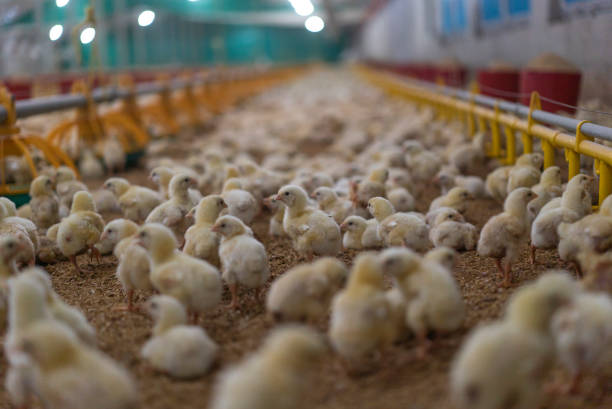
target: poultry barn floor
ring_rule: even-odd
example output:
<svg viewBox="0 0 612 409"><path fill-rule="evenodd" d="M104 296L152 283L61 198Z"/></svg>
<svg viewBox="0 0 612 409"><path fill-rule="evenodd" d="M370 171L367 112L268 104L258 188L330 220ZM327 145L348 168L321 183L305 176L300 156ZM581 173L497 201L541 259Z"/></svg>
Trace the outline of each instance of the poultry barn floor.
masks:
<svg viewBox="0 0 612 409"><path fill-rule="evenodd" d="M214 382L220 368L237 361L258 347L273 324L253 290L242 297L242 311L230 311L221 306L212 313L200 319L200 323L221 348L217 367L204 377L193 381L175 381L154 371L139 359L139 350L151 334L152 321L146 315L116 311L112 308L124 302L121 288L114 274L117 263L113 256L104 256L100 265L86 263L87 255L81 255L78 261L84 265L85 274L79 276L69 262L45 266L52 276L56 291L69 303L80 307L97 330L100 349L128 368L137 381L143 409L201 409L207 407ZM352 377L346 374L337 357L330 354L318 364L315 378L310 381L311 388L307 394L305 408L399 408L403 409L450 408L447 390L449 368L453 357L469 329L499 316L507 299L520 284L516 281L510 290L499 289L497 283L500 279L493 262L479 257L473 250L461 254L455 273L469 308L464 330L436 341L428 359L418 360L414 355L415 340L404 342L383 353L377 368L366 374ZM612 368L609 369L606 391L598 390L592 377L587 377L581 395L547 395L543 409L612 408ZM271 280L302 261L292 248L288 240L269 237L267 232L269 214L263 213L254 224L253 230L267 249L271 270ZM528 248L526 242L522 249L521 262L515 266L514 272L523 276L522 281L534 278L548 268L567 268L554 251L538 252L538 264L534 269L528 261ZM471 202L465 218L480 229L491 215L501 212L501 206L490 199ZM132 182L151 186L144 170L138 169L123 174ZM431 188L421 196L419 211L426 211L431 200L438 195L437 189ZM4 386L0 390L0 409L11 408ZM350 264L356 252L350 251L341 253L340 258ZM4 357L0 363L0 376L3 384L7 366ZM150 294L138 294L137 302L142 302ZM229 293L225 290L224 303L229 303ZM96 189L102 181L87 184ZM319 328L325 331L327 323L320 323ZM106 215L108 221L118 215ZM555 376L565 376L562 372L556 371Z"/></svg>

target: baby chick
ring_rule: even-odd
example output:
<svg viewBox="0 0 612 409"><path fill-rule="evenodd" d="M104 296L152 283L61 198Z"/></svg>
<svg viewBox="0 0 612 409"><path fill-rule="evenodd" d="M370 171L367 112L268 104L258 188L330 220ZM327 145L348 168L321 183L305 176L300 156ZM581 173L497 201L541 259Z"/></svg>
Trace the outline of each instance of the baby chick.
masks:
<svg viewBox="0 0 612 409"><path fill-rule="evenodd" d="M416 336L419 343L418 356L422 358L426 356L431 343L427 338L427 333L432 330L441 333L447 333L458 329L462 324L465 317L465 304L458 286L450 271L442 264L431 259L423 259L409 249L395 248L383 251L380 256L383 267L386 272L393 276L398 288L402 291L406 300L406 323Z"/></svg>
<svg viewBox="0 0 612 409"><path fill-rule="evenodd" d="M415 200L413 196L406 188L398 187L387 191L386 195L388 199L392 204L397 211L402 212L409 212L415 210Z"/></svg>
<svg viewBox="0 0 612 409"><path fill-rule="evenodd" d="M355 207L363 207L367 206L369 200L374 197L384 197L386 193L386 189L385 184L389 175L389 171L385 168L375 168L368 174L367 178L359 182L360 183L353 182L351 192L351 199L353 202Z"/></svg>
<svg viewBox="0 0 612 409"><path fill-rule="evenodd" d="M82 153L79 162L79 173L86 179L91 179L102 178L104 175L104 170L103 166L101 162L96 155L91 149L85 149Z"/></svg>
<svg viewBox="0 0 612 409"><path fill-rule="evenodd" d="M550 166L542 172L539 183L533 186L531 190L539 196L528 204L528 209L530 220L533 221L540 211L541 208L552 199L560 196L563 192L561 185L561 171L559 167L555 166Z"/></svg>
<svg viewBox="0 0 612 409"><path fill-rule="evenodd" d="M335 293L343 285L348 273L345 265L337 259L329 257L324 257L313 263L299 265L286 272L273 282L267 295L266 308L277 320L306 321L313 322L325 315L328 311L331 299Z"/></svg>
<svg viewBox="0 0 612 409"><path fill-rule="evenodd" d="M395 330L391 317L391 310L385 294L381 265L374 253L361 253L356 259L350 273L346 288L337 294L333 299L330 325L328 333L332 346L341 356L352 364L359 364L370 355L375 354L394 340Z"/></svg>
<svg viewBox="0 0 612 409"><path fill-rule="evenodd" d="M539 182L541 174L540 169L542 167L543 155L539 153L522 154L517 160L514 167L513 166L508 175L508 181L507 190L508 194L519 187L525 187L529 188L535 185Z"/></svg>
<svg viewBox="0 0 612 409"><path fill-rule="evenodd" d="M219 250L220 236L212 230L213 225L226 205L223 199L220 195L209 195L201 200L198 206L189 212L195 212L195 224L190 227L185 234L185 244L183 252L194 257L199 258L208 262L217 267L220 265L219 254Z"/></svg>
<svg viewBox="0 0 612 409"><path fill-rule="evenodd" d="M451 248L442 246L433 249L429 251L424 255L424 259L430 261L435 262L441 265L446 268L449 272L453 272L455 268L457 260L457 252Z"/></svg>
<svg viewBox="0 0 612 409"><path fill-rule="evenodd" d="M276 237L284 237L288 235L284 232L283 223L284 215L286 207L281 201L276 200L276 195L273 195L263 199L263 205L269 210L273 213L269 223L269 235Z"/></svg>
<svg viewBox="0 0 612 409"><path fill-rule="evenodd" d="M229 287L232 298L229 308L238 308L238 284L250 288L258 288L264 285L269 276L269 267L265 247L257 240L253 236L252 230L236 217L227 215L219 218L211 230L223 236L219 249L219 256L222 267L222 276Z"/></svg>
<svg viewBox="0 0 612 409"><path fill-rule="evenodd" d="M306 391L305 370L309 369L315 360L325 352L325 346L320 336L308 327L288 326L273 330L260 349L242 362L222 372L217 382L210 405L211 409L275 409L302 408L302 394Z"/></svg>
<svg viewBox="0 0 612 409"><path fill-rule="evenodd" d="M600 293L582 293L573 298L572 302L558 311L552 321L552 333L555 340L556 348L559 359L572 376L572 381L566 391L578 393L583 373L589 371L597 371L610 366L612 362L612 323L610 319L612 315L612 300L608 294Z"/></svg>
<svg viewBox="0 0 612 409"><path fill-rule="evenodd" d="M340 229L336 222L329 216L321 211L307 206L307 193L301 188L294 185L289 185L280 189L275 199L281 201L288 207L286 208L283 223L284 230L294 242L294 247L298 253L303 254L310 258L314 255L325 255L334 256L341 250L342 242Z"/></svg>
<svg viewBox="0 0 612 409"><path fill-rule="evenodd" d="M52 225L59 222L59 200L53 188L53 182L50 177L42 175L37 177L31 184L29 193L31 197L30 206L32 210L32 219L37 226L42 229L46 229Z"/></svg>
<svg viewBox="0 0 612 409"><path fill-rule="evenodd" d="M218 305L221 300L222 284L220 275L217 269L208 263L178 251L176 238L168 228L160 224L153 223L142 226L138 233L138 244L147 250L151 261L151 267L150 280L156 290L163 294L172 296L182 303L190 314L193 322L197 319L199 313L210 311Z"/></svg>
<svg viewBox="0 0 612 409"><path fill-rule="evenodd" d="M122 145L116 137L109 137L102 142L100 151L101 151L104 164L106 168L110 173L121 172L125 169L126 161L126 153Z"/></svg>
<svg viewBox="0 0 612 409"><path fill-rule="evenodd" d="M482 409L510 407L526 409L538 407L543 378L551 366L553 346L549 331L550 321L558 308L573 297L576 291L576 286L566 274L546 273L535 283L521 289L511 298L504 321L480 327L472 332L462 346L455 359L451 371L451 395L458 408Z"/></svg>
<svg viewBox="0 0 612 409"><path fill-rule="evenodd" d="M99 241L95 246L102 255L106 255L112 253L116 245L123 239L135 235L138 229L138 225L130 220L126 219L115 219L106 225L100 237Z"/></svg>
<svg viewBox="0 0 612 409"><path fill-rule="evenodd" d="M255 217L259 212L259 206L257 201L253 195L247 191L243 189L243 185L240 179L232 178L225 182L221 195L227 205L229 214L238 218L248 225L250 225Z"/></svg>
<svg viewBox="0 0 612 409"><path fill-rule="evenodd" d="M485 159L485 132L479 132L468 142L454 147L450 156L450 162L462 173L466 174L475 170L475 166L479 164L483 164Z"/></svg>
<svg viewBox="0 0 612 409"><path fill-rule="evenodd" d="M104 184L104 188L113 192L118 199L124 217L137 223L143 222L151 212L151 211L162 203L161 198L158 193L150 189L135 185L131 185L125 178L109 178Z"/></svg>
<svg viewBox="0 0 612 409"><path fill-rule="evenodd" d="M183 306L174 298L163 295L151 297L147 303L148 311L155 321L152 338L148 340L142 348L141 355L155 369L166 373L174 378L183 379L195 378L203 375L210 369L216 358L219 349L217 345L201 327L187 325L187 315Z"/></svg>
<svg viewBox="0 0 612 409"><path fill-rule="evenodd" d="M518 256L518 248L521 241L528 233L527 216L526 205L537 196L529 188L517 188L509 194L504 204L504 212L489 219L481 231L477 249L479 255L483 257L491 257L495 259L498 268L504 277L502 285L507 288L511 283L511 266ZM501 258L505 258L503 268L501 262Z"/></svg>
<svg viewBox="0 0 612 409"><path fill-rule="evenodd" d="M13 210L9 207L8 211L4 203L0 203L0 235L13 235L19 240L20 240L23 247L17 261L23 263L28 263L31 265L34 263L36 254L39 247L39 242L36 225L31 220L15 216L8 216Z"/></svg>
<svg viewBox="0 0 612 409"><path fill-rule="evenodd" d="M51 409L75 409L83 407L83 402L87 402L87 407L93 409L124 409L138 407L138 401L136 389L128 373L109 358L97 351L80 343L73 333L63 325L52 322L41 322L29 328L19 342L18 347L33 363L36 369L36 375L33 389L45 407Z"/></svg>
<svg viewBox="0 0 612 409"><path fill-rule="evenodd" d="M494 199L499 202L503 202L508 194L507 190L509 174L512 169L511 166L503 166L496 169L488 174L485 183L485 187L488 194L490 196Z"/></svg>
<svg viewBox="0 0 612 409"><path fill-rule="evenodd" d="M368 204L368 209L379 224L377 232L384 245L388 247L395 246L405 246L420 251L426 250L430 245L428 236L429 230L424 217L418 213L414 212L408 213L395 213L395 210L389 201L383 198L377 197L371 199Z"/></svg>
<svg viewBox="0 0 612 409"><path fill-rule="evenodd" d="M89 191L86 185L76 179L76 175L71 167L61 166L56 169L54 181L55 181L55 188L60 200L60 207L59 211L60 217L65 217L69 214L74 194L80 191Z"/></svg>
<svg viewBox="0 0 612 409"><path fill-rule="evenodd" d="M362 241L363 236L368 226L368 221L360 216L348 216L340 226L341 232L344 232L343 241L342 241L344 249L351 249L360 250L364 248L364 245ZM373 220L374 224L377 221Z"/></svg>
<svg viewBox="0 0 612 409"><path fill-rule="evenodd" d="M76 258L77 254L87 249L91 250L93 255L97 257L100 263L100 254L98 250L94 245L97 243L104 228L104 222L101 216L97 213L93 199L90 193L85 191L80 191L75 194L71 210L70 215L61 221L56 232L49 229L47 235L52 239L56 239L59 248L64 256L68 257L73 264L77 272L82 273L82 269L78 266Z"/></svg>
<svg viewBox="0 0 612 409"><path fill-rule="evenodd" d="M458 250L472 250L476 247L478 240L478 233L474 225L467 223L459 213L450 208L440 208L445 210L439 212L429 233L429 237L434 246L438 247L443 246Z"/></svg>
<svg viewBox="0 0 612 409"><path fill-rule="evenodd" d="M317 202L321 210L333 217L333 218L338 224L343 222L343 221L351 212L352 208L352 204L348 201L340 199L332 188L323 186L314 190L312 196Z"/></svg>
<svg viewBox="0 0 612 409"><path fill-rule="evenodd" d="M467 189L459 187L454 187L445 195L437 198L433 200L429 208L429 212L434 211L441 207L449 207L454 209L461 213L465 212L467 208L468 202L472 197L467 190Z"/></svg>
<svg viewBox="0 0 612 409"><path fill-rule="evenodd" d="M150 174L149 177L154 183L158 185L158 191L161 197L165 200L169 199L171 193L169 188L170 182L173 176L178 172L168 167L160 166L153 169ZM202 198L201 194L197 189L189 188L189 195L193 203L197 204ZM190 169L180 167L180 173L186 173L197 179L197 174Z"/></svg>

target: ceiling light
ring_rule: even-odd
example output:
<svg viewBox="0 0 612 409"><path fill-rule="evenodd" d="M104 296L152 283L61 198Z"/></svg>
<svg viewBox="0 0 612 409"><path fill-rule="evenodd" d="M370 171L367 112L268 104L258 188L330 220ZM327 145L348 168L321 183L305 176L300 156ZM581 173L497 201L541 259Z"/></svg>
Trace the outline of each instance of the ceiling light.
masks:
<svg viewBox="0 0 612 409"><path fill-rule="evenodd" d="M156 16L154 12L150 10L146 10L142 12L141 12L139 16L138 17L138 22L139 26L144 27L146 27L150 25L154 22Z"/></svg>
<svg viewBox="0 0 612 409"><path fill-rule="evenodd" d="M323 30L325 26L325 22L324 21L321 17L317 16L312 16L308 18L307 18L305 22L305 28L309 31L314 33L319 32Z"/></svg>
<svg viewBox="0 0 612 409"><path fill-rule="evenodd" d="M56 6L60 8L65 7L69 2L69 0L56 0Z"/></svg>
<svg viewBox="0 0 612 409"><path fill-rule="evenodd" d="M82 44L88 44L92 42L95 38L96 34L96 32L95 28L91 27L87 27L81 32L80 36L80 40Z"/></svg>
<svg viewBox="0 0 612 409"><path fill-rule="evenodd" d="M63 33L63 26L59 24L52 26L49 31L49 39L52 41L56 41L61 38L61 37Z"/></svg>

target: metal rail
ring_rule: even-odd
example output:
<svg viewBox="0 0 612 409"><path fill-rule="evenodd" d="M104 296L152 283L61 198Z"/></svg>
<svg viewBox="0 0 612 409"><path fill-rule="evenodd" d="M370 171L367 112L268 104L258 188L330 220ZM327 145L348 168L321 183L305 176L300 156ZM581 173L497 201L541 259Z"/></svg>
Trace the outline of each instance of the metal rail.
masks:
<svg viewBox="0 0 612 409"><path fill-rule="evenodd" d="M491 108L497 107L501 110L525 118L529 117L530 108L524 105L469 92L461 89L449 87L404 77L397 75L392 75L396 78L405 82L410 82L467 102L472 102ZM557 126L569 131L574 132L578 126L582 121L540 110L534 110L531 115L534 120L541 123ZM583 134L589 137L612 141L612 128L588 122L581 125L581 130Z"/></svg>

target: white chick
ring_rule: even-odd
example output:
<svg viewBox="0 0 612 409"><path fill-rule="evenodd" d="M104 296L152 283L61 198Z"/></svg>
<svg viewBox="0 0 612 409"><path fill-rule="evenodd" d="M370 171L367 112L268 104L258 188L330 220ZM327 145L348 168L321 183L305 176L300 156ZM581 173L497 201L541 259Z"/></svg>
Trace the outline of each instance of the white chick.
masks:
<svg viewBox="0 0 612 409"><path fill-rule="evenodd" d="M514 167L509 171L508 178L507 192L509 193L519 187L525 187L529 188L535 185L539 182L541 175L540 168L542 167L543 155L539 153L522 154L517 160Z"/></svg>
<svg viewBox="0 0 612 409"><path fill-rule="evenodd" d="M150 174L149 177L158 187L159 194L166 200L170 198L170 194L169 185L172 178L177 172L169 167L160 166L153 169ZM201 193L197 189L189 188L189 195L195 206L202 198ZM183 169L181 166L180 173L187 173L194 178L198 175L189 169Z"/></svg>
<svg viewBox="0 0 612 409"><path fill-rule="evenodd" d="M151 212L151 211L162 203L161 198L157 192L147 188L135 185L131 185L126 179L120 178L109 178L104 184L104 188L113 192L118 199L124 217L137 223L143 222Z"/></svg>
<svg viewBox="0 0 612 409"><path fill-rule="evenodd" d="M127 297L127 306L116 306L114 310L124 310L132 312L138 309L133 303L134 294L135 290L146 291L152 290L153 288L149 275L151 270L149 258L146 251L138 245L135 232L134 234L126 237L119 241L115 247L113 253L119 262L116 271L116 275Z"/></svg>
<svg viewBox="0 0 612 409"><path fill-rule="evenodd" d="M87 402L87 409L125 409L138 407L138 399L136 389L127 371L98 351L80 343L73 333L63 325L52 322L40 322L29 328L19 342L19 348L33 363L36 369L36 375L33 389L45 408L53 409L75 409L83 407L83 402Z"/></svg>
<svg viewBox="0 0 612 409"><path fill-rule="evenodd" d="M412 194L405 188L399 187L387 191L387 198L398 212L409 212L415 210L415 200Z"/></svg>
<svg viewBox="0 0 612 409"><path fill-rule="evenodd" d="M587 211L590 212L591 205L585 206L585 197L590 201L590 195L588 192L592 178L586 175L579 174L570 180L567 187L560 200L560 206L547 210L545 205L534 221L531 227L531 261L534 265L536 261L536 249L549 249L557 247L559 242L559 236L557 232L558 226L562 223L572 223L583 217Z"/></svg>
<svg viewBox="0 0 612 409"><path fill-rule="evenodd" d="M539 196L528 204L528 209L530 220L533 221L536 217L544 205L554 198L560 196L563 192L561 185L561 169L557 166L550 166L541 173L540 182L532 187L531 190Z"/></svg>
<svg viewBox="0 0 612 409"><path fill-rule="evenodd" d="M442 160L440 156L433 152L425 150L418 141L410 140L405 142L403 147L406 151L405 161L407 169L410 171L413 178L417 183L423 184L431 181L439 170L442 164Z"/></svg>
<svg viewBox="0 0 612 409"><path fill-rule="evenodd" d="M421 358L426 356L431 344L427 337L428 332L433 330L439 333L447 333L457 330L464 322L466 307L458 286L450 271L441 263L428 259L423 259L409 249L394 248L383 251L380 256L384 271L393 276L398 288L402 291L406 300L406 321L408 326L416 336L419 343L418 354Z"/></svg>
<svg viewBox="0 0 612 409"><path fill-rule="evenodd" d="M284 229L283 225L284 215L286 207L281 201L276 200L275 195L271 195L273 196L268 197L263 200L263 205L273 213L272 217L270 219L268 232L270 236L277 237L283 237L287 236Z"/></svg>
<svg viewBox="0 0 612 409"><path fill-rule="evenodd" d="M106 168L110 173L121 172L125 169L126 163L126 153L122 145L116 137L111 137L106 139L102 143L102 147L101 151L104 164Z"/></svg>
<svg viewBox="0 0 612 409"><path fill-rule="evenodd" d="M259 206L257 201L253 195L242 188L242 182L236 178L230 178L225 183L221 195L227 206L229 214L242 220L245 224L250 225L255 217L259 212Z"/></svg>
<svg viewBox="0 0 612 409"><path fill-rule="evenodd" d="M395 330L391 316L391 308L385 295L381 265L374 253L362 253L357 257L350 273L346 288L337 294L333 299L330 325L328 333L332 346L342 357L352 363L358 364L370 355L375 354L394 340Z"/></svg>
<svg viewBox="0 0 612 409"><path fill-rule="evenodd" d="M95 346L96 342L96 331L89 323L83 313L75 307L69 305L54 291L49 274L41 268L33 267L22 271L21 275L25 277L30 277L38 282L44 290L46 301L46 307L52 318L62 323L72 330L79 338L83 342L91 346Z"/></svg>
<svg viewBox="0 0 612 409"><path fill-rule="evenodd" d="M340 226L341 232L344 232L343 241L343 249L349 249L360 250L364 248L362 240L364 234L368 226L368 221L360 216L348 216Z"/></svg>
<svg viewBox="0 0 612 409"><path fill-rule="evenodd" d="M448 271L453 272L455 268L457 260L457 253L454 249L447 247L438 247L429 251L424 255L424 259L430 261L435 262L445 267Z"/></svg>
<svg viewBox="0 0 612 409"><path fill-rule="evenodd" d="M413 212L409 213L395 213L395 210L389 201L383 198L377 197L371 199L368 204L368 209L379 224L377 232L384 245L388 247L393 246L405 246L413 249L417 251L425 251L430 245L428 236L429 230L424 217L418 213Z"/></svg>
<svg viewBox="0 0 612 409"><path fill-rule="evenodd" d="M453 148L453 150L450 156L450 162L462 173L466 174L474 171L474 165L483 164L485 159L485 132L479 132L473 136L472 140L467 143L462 144Z"/></svg>
<svg viewBox="0 0 612 409"><path fill-rule="evenodd" d="M187 325L187 315L184 308L178 301L171 297L163 295L151 297L147 304L147 309L155 321L155 326L153 330L153 335L142 348L141 355L154 369L164 372L174 378L183 379L190 379L204 375L210 368L215 361L219 348L201 327Z"/></svg>
<svg viewBox="0 0 612 409"><path fill-rule="evenodd" d="M277 409L298 408L302 407L302 394L306 392L305 371L310 368L316 358L320 357L325 351L325 346L320 336L312 330L306 327L288 326L273 330L266 340L263 346L255 353L237 365L229 368L222 372L217 382L210 405L211 409Z"/></svg>
<svg viewBox="0 0 612 409"><path fill-rule="evenodd" d="M363 207L367 206L369 200L374 197L381 197L385 196L386 192L385 184L389 176L389 171L385 168L375 168L368 174L367 178L359 182L352 182L351 189L351 199L355 207Z"/></svg>
<svg viewBox="0 0 612 409"><path fill-rule="evenodd" d="M479 255L483 257L491 257L495 259L498 268L504 277L502 286L507 287L511 285L511 267L518 256L518 251L521 240L528 234L527 204L537 196L529 188L517 188L509 194L504 204L504 212L494 216L488 220L481 231L477 249ZM504 257L504 263L503 268L501 262Z"/></svg>
<svg viewBox="0 0 612 409"><path fill-rule="evenodd" d="M4 333L6 326L7 320L9 296L8 289L8 280L12 275L16 275L18 271L15 260L20 249L20 242L12 236L0 236L0 333Z"/></svg>
<svg viewBox="0 0 612 409"><path fill-rule="evenodd" d="M238 285L244 286L248 288L262 288L269 276L269 267L265 247L257 240L253 236L252 230L236 217L228 215L219 218L211 230L223 236L219 249L219 256L222 267L222 277L228 285L232 297L229 308L238 308Z"/></svg>
<svg viewBox="0 0 612 409"><path fill-rule="evenodd" d="M93 179L102 178L104 175L104 168L101 162L92 150L86 148L83 152L79 161L79 173L86 179Z"/></svg>
<svg viewBox="0 0 612 409"><path fill-rule="evenodd" d="M512 166L503 166L496 169L488 174L485 183L486 192L494 199L499 202L503 202L508 194L507 188L508 182L509 174L512 169Z"/></svg>
<svg viewBox="0 0 612 409"><path fill-rule="evenodd" d="M118 200L116 196L110 191L102 188L91 193L99 213L121 213L121 208Z"/></svg>
<svg viewBox="0 0 612 409"><path fill-rule="evenodd" d="M314 255L325 255L334 256L341 250L342 242L340 229L336 222L329 216L321 211L307 206L307 193L301 188L294 185L289 185L280 189L275 199L282 202L287 206L284 217L283 224L284 230L294 242L294 247L298 253L311 257Z"/></svg>
<svg viewBox="0 0 612 409"><path fill-rule="evenodd" d="M216 233L211 230L213 226L223 209L227 207L223 199L220 195L209 195L202 199L197 206L189 212L195 212L195 224L190 227L185 234L185 244L183 252L194 257L204 260L217 267L220 265L219 254L219 246L221 237Z"/></svg>
<svg viewBox="0 0 612 409"><path fill-rule="evenodd" d="M29 193L31 197L30 205L32 212L32 219L37 226L42 229L46 229L52 225L59 222L59 200L53 188L53 182L50 177L42 175L33 180L31 184Z"/></svg>
<svg viewBox="0 0 612 409"><path fill-rule="evenodd" d="M458 408L483 409L510 407L517 409L529 409L538 407L543 379L551 365L553 344L549 331L550 322L556 310L564 303L569 301L577 290L575 285L566 274L546 273L535 283L521 289L511 298L504 321L481 327L472 332L462 346L455 359L451 371L451 395Z"/></svg>
<svg viewBox="0 0 612 409"><path fill-rule="evenodd" d="M429 212L434 211L441 207L449 207L454 209L461 213L465 213L469 201L472 197L469 192L465 188L459 187L454 187L445 195L437 198L432 201L429 208Z"/></svg>
<svg viewBox="0 0 612 409"><path fill-rule="evenodd" d="M35 253L36 253L39 247L39 241L37 231L37 227L31 220L24 218L10 215L14 212L14 207L8 206L4 203L0 203L0 224L4 227L0 227L0 231L5 232L10 234L12 230L11 226L19 227L27 234L28 238L32 243Z"/></svg>
<svg viewBox="0 0 612 409"><path fill-rule="evenodd" d="M105 226L98 242L95 246L102 255L106 255L112 253L116 245L123 239L135 235L138 229L138 225L130 220L126 219L115 219Z"/></svg>
<svg viewBox="0 0 612 409"><path fill-rule="evenodd" d="M22 223L14 223L9 220L17 218L13 217L6 217L6 211L4 205L0 203L0 237L13 237L18 243L17 255L15 261L20 264L25 264L34 265L36 254L36 249L35 245L30 238L31 235L29 233ZM36 242L38 245L38 238L36 235Z"/></svg>
<svg viewBox="0 0 612 409"><path fill-rule="evenodd" d="M89 191L86 185L76 179L76 175L72 168L65 166L61 166L56 169L55 176L55 188L60 200L60 207L59 211L60 217L65 217L69 214L74 194L80 191Z"/></svg>
<svg viewBox="0 0 612 409"><path fill-rule="evenodd" d="M77 263L76 256L81 252L88 249L98 258L98 262L100 262L100 254L98 250L94 245L97 243L104 228L104 222L102 218L96 211L92 196L89 192L84 191L80 191L76 193L73 201L70 215L61 221L56 232L51 229L46 233L52 239L56 239L58 247L64 256L68 257L74 266L77 272L82 273L81 269Z"/></svg>
<svg viewBox="0 0 612 409"><path fill-rule="evenodd" d="M435 247L445 246L457 250L471 250L475 249L478 241L478 232L474 225L465 222L462 216L452 208L441 208L441 210L437 215L429 234L429 238Z"/></svg>
<svg viewBox="0 0 612 409"><path fill-rule="evenodd" d="M320 209L332 217L338 224L343 222L344 219L349 216L352 210L352 203L346 200L340 199L332 188L322 186L315 189L311 196L313 198L317 201Z"/></svg>
<svg viewBox="0 0 612 409"><path fill-rule="evenodd" d="M573 298L571 303L559 310L555 315L552 321L552 333L555 340L557 353L560 361L572 376L572 382L568 385L567 392L578 392L580 387L583 374L588 371L597 372L612 365L612 320L612 300L608 294L602 293L582 293Z"/></svg>
<svg viewBox="0 0 612 409"><path fill-rule="evenodd" d="M139 230L137 243L148 251L151 262L150 280L154 287L162 294L172 296L181 302L187 309L191 316L192 321L196 321L199 313L209 311L215 308L221 300L222 286L221 277L218 270L208 263L178 251L176 238L168 228L160 224L153 223L145 225Z"/></svg>
<svg viewBox="0 0 612 409"><path fill-rule="evenodd" d="M311 264L304 264L296 266L283 274L273 282L267 295L266 306L267 311L277 320L304 321L314 322L322 317L328 312L331 299L335 293L340 289L348 275L348 271L345 265L337 259L329 257L324 257Z"/></svg>
<svg viewBox="0 0 612 409"><path fill-rule="evenodd" d="M184 173L178 173L171 179L170 186L170 190L171 198L153 209L146 219L144 223L159 223L164 225L171 229L175 235L181 247L184 242L184 237L186 230L192 225L192 219L186 216L189 212L197 203L194 204L189 194L189 188L197 187L197 181L192 177Z"/></svg>

